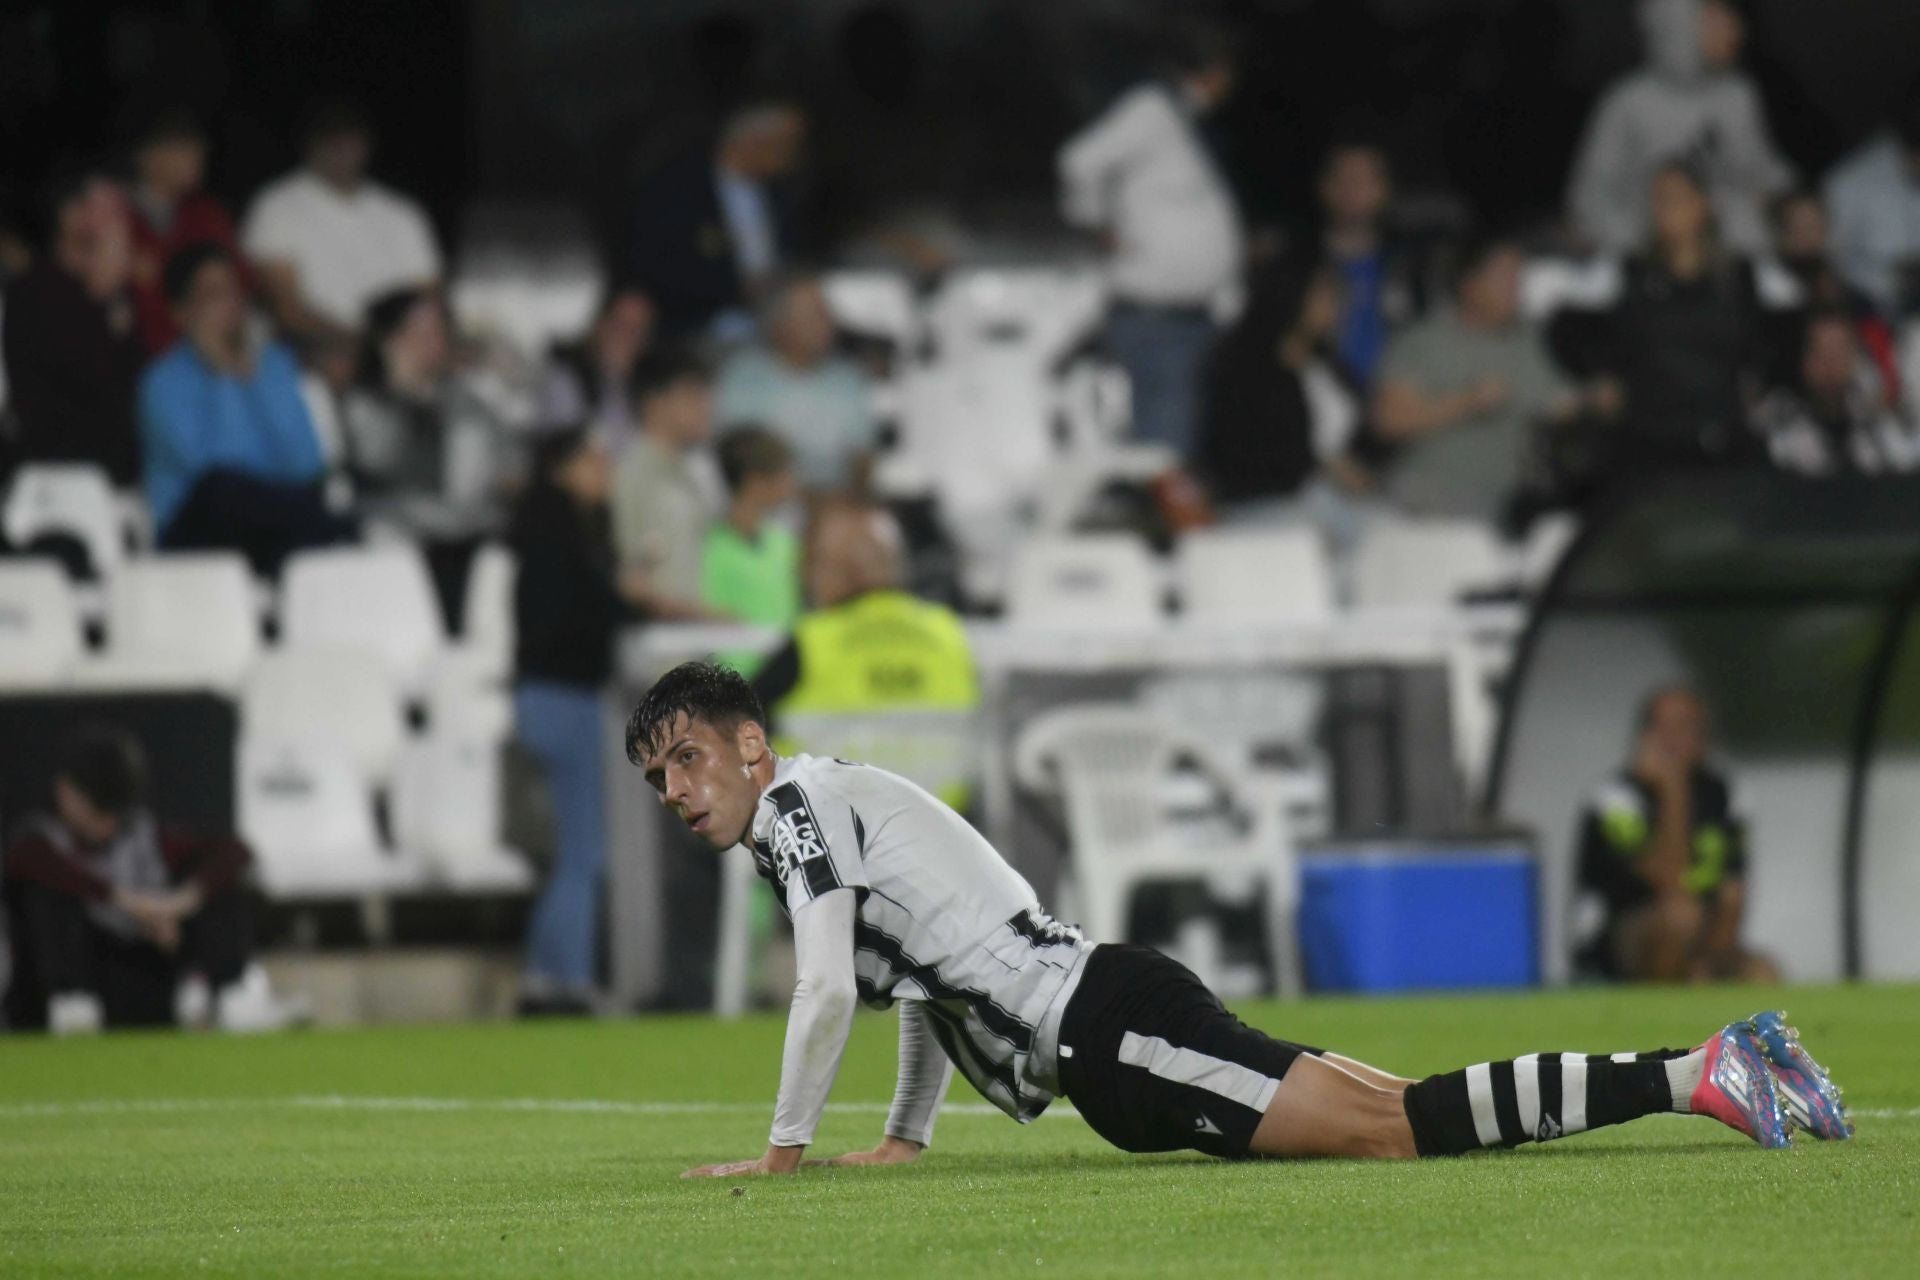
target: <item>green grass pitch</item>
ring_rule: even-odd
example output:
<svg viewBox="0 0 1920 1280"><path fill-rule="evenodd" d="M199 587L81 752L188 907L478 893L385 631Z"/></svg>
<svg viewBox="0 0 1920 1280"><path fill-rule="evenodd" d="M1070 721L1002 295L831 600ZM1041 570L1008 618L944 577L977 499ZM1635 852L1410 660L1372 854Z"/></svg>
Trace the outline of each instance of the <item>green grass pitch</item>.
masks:
<svg viewBox="0 0 1920 1280"><path fill-rule="evenodd" d="M1723 1021L1783 1004L1844 1086L1860 1120L1856 1142L1767 1153L1708 1120L1668 1116L1521 1151L1426 1162L1221 1163L1194 1156L1130 1157L1107 1148L1062 1104L1027 1128L987 1110L959 1080L928 1156L911 1168L813 1171L782 1181L680 1182L681 1169L762 1150L777 1076L782 1019L765 1015L728 1025L697 1018L297 1033L249 1040L130 1034L83 1042L0 1037L0 1276L111 1275L1206 1276L1813 1276L1920 1275L1920 1079L1920 988L1904 987L1619 992L1250 1005L1241 1011L1253 1024L1413 1074L1542 1050L1608 1051L1697 1042ZM876 1139L894 1068L891 1018L861 1015L817 1150L830 1155Z"/></svg>

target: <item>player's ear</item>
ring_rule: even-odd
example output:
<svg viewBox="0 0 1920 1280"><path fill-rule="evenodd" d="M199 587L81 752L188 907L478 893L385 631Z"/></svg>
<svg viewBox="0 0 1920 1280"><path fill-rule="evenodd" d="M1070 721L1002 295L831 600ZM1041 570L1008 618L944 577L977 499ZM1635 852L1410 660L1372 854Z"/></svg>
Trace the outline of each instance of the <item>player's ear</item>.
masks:
<svg viewBox="0 0 1920 1280"><path fill-rule="evenodd" d="M764 727L752 720L743 720L736 732L736 743L743 763L749 766L757 765L766 757L768 750Z"/></svg>

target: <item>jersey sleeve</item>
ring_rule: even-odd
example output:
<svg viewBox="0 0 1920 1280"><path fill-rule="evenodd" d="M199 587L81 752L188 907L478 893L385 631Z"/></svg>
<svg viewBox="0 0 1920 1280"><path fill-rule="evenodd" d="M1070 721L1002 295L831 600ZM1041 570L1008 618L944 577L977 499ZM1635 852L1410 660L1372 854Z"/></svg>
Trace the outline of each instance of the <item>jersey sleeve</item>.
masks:
<svg viewBox="0 0 1920 1280"><path fill-rule="evenodd" d="M771 789L766 796L774 811L768 839L790 916L807 903L837 888L851 888L863 901L869 885L863 862L864 826L850 804L827 787L790 780Z"/></svg>

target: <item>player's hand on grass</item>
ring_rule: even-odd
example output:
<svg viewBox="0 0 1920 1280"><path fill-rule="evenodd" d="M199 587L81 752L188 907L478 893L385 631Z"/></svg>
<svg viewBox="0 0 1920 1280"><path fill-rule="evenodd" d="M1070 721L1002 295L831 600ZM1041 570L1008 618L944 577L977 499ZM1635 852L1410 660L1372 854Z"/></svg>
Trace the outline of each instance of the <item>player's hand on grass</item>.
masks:
<svg viewBox="0 0 1920 1280"><path fill-rule="evenodd" d="M910 1163L917 1159L923 1150L921 1144L888 1135L876 1148L869 1151L856 1151L831 1159L808 1161L806 1167L836 1167L899 1164Z"/></svg>
<svg viewBox="0 0 1920 1280"><path fill-rule="evenodd" d="M682 1178L723 1178L741 1176L757 1176L773 1174L790 1174L799 1168L804 1147L788 1147L770 1146L765 1155L755 1160L710 1165L693 1168L682 1174Z"/></svg>

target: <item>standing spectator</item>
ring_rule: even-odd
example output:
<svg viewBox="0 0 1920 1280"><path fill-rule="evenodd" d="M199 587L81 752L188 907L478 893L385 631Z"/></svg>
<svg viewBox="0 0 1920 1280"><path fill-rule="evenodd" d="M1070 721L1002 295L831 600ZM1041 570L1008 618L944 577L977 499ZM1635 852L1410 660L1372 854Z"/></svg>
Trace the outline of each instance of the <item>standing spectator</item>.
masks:
<svg viewBox="0 0 1920 1280"><path fill-rule="evenodd" d="M709 617L701 604L701 549L714 508L693 465L692 452L710 438L713 410L711 371L704 361L684 350L648 363L640 395L641 430L617 464L612 505L615 544L623 569L643 574L648 582L647 609L664 620Z"/></svg>
<svg viewBox="0 0 1920 1280"><path fill-rule="evenodd" d="M682 339L708 332L723 339L743 336L751 327L745 307L759 287L795 248L794 214L782 183L798 167L807 133L808 118L797 104L771 97L745 104L728 117L714 146L663 166L641 183L628 252L629 276L655 300L664 337Z"/></svg>
<svg viewBox="0 0 1920 1280"><path fill-rule="evenodd" d="M1526 478L1537 424L1566 419L1583 409L1603 414L1617 408L1618 388L1602 381L1583 392L1570 385L1552 362L1539 332L1520 312L1520 276L1526 260L1518 243L1490 236L1465 245L1457 264L1456 302L1398 335L1388 348L1373 403L1373 423L1383 437L1399 445L1386 474L1386 487L1393 504L1415 515L1469 518L1496 525Z"/></svg>
<svg viewBox="0 0 1920 1280"><path fill-rule="evenodd" d="M779 517L798 493L791 449L781 437L763 427L751 425L730 429L717 447L720 467L730 495L726 517L709 528L702 552L701 602L714 613L754 625L790 628L800 610L800 560L798 538ZM753 655L729 655L724 662L750 678L759 661Z"/></svg>
<svg viewBox="0 0 1920 1280"><path fill-rule="evenodd" d="M1586 958L1608 976L1635 982L1779 981L1779 972L1767 957L1741 949L1740 932L1745 905L1746 829L1727 778L1709 765L1709 716L1701 699L1688 688L1672 687L1653 691L1643 704L1633 758L1621 772L1604 784L1582 818L1579 845L1581 887L1602 897L1608 914L1602 931L1586 950Z"/></svg>
<svg viewBox="0 0 1920 1280"><path fill-rule="evenodd" d="M1811 311L1804 325L1797 375L1790 385L1774 390L1758 405L1753 422L1776 466L1810 476L1843 473L1875 474L1907 472L1920 468L1920 436L1885 404L1875 372L1860 347L1854 322L1846 312L1832 309Z"/></svg>
<svg viewBox="0 0 1920 1280"><path fill-rule="evenodd" d="M422 539L463 543L500 525L505 503L522 476L516 439L455 371L451 326L442 294L435 286L406 286L380 296L367 308L358 384L345 399L342 412L350 472L366 514L395 524Z"/></svg>
<svg viewBox="0 0 1920 1280"><path fill-rule="evenodd" d="M1920 80L1915 81L1898 107L1891 128L1868 141L1829 172L1824 188L1832 212L1834 249L1840 271L1891 319L1920 316Z"/></svg>
<svg viewBox="0 0 1920 1280"><path fill-rule="evenodd" d="M1424 307L1423 286L1410 255L1394 242L1384 225L1393 194L1391 167L1385 150L1368 140L1350 139L1334 143L1323 162L1318 188L1322 220L1317 249L1338 270L1343 286L1343 307L1336 333L1336 352L1363 388L1371 388L1391 330L1411 320Z"/></svg>
<svg viewBox="0 0 1920 1280"><path fill-rule="evenodd" d="M21 943L30 968L49 998L48 1027L56 1034L86 1033L109 1027L179 1023L196 1027L214 1019L227 1030L263 1030L286 1024L290 1013L267 990L263 971L249 964L253 926L239 882L251 859L245 848L230 838L204 839L162 827L147 803L145 759L137 741L123 730L93 727L78 730L60 746L51 813L30 818L4 857L9 897L17 896L24 928Z"/></svg>
<svg viewBox="0 0 1920 1280"><path fill-rule="evenodd" d="M1653 234L1649 248L1620 265L1614 303L1603 324L1597 353L1599 368L1617 378L1625 392L1622 429L1614 439L1613 471L1628 474L1742 458L1754 439L1745 425L1758 390L1772 327L1769 304L1799 301L1791 280L1772 282L1746 260L1722 250L1704 188L1685 166L1667 164L1656 173L1651 192Z"/></svg>
<svg viewBox="0 0 1920 1280"><path fill-rule="evenodd" d="M778 276L767 288L761 308L764 343L740 349L722 365L715 387L715 416L724 422L761 422L780 434L791 449L801 484L812 492L863 491L868 483L878 434L870 384L858 366L834 354L835 324L817 275L795 272Z"/></svg>
<svg viewBox="0 0 1920 1280"><path fill-rule="evenodd" d="M1339 278L1332 266L1299 254L1278 259L1255 280L1245 309L1214 350L1208 364L1204 460L1211 492L1223 503L1223 515L1229 522L1284 520L1307 514L1300 502L1314 503L1317 489L1359 491L1372 483L1352 453L1364 418L1358 391L1331 348L1342 305Z"/></svg>
<svg viewBox="0 0 1920 1280"><path fill-rule="evenodd" d="M1793 175L1769 136L1757 87L1737 68L1746 26L1733 0L1641 0L1639 13L1647 51L1647 66L1612 86L1596 106L1575 166L1568 195L1569 213L1579 231L1605 253L1626 253L1646 238L1649 190L1660 167L1681 162L1699 175L1729 248L1745 255L1763 252L1767 245L1767 201L1790 185Z"/></svg>
<svg viewBox="0 0 1920 1280"><path fill-rule="evenodd" d="M539 762L551 789L557 825L557 860L530 920L520 1002L522 1013L581 1013L590 1010L601 921L600 882L606 848L601 692L610 677L614 634L642 593L636 574L617 577L606 522L612 471L605 450L583 430L567 429L547 434L536 448L533 479L513 518L509 540L520 564L515 589L516 650L514 703L517 736Z"/></svg>
<svg viewBox="0 0 1920 1280"><path fill-rule="evenodd" d="M17 419L22 461L83 462L102 466L118 486L138 481L139 448L133 401L142 358L131 295L132 236L124 191L100 173L80 172L54 184L50 201L50 242L32 267L8 286L5 301L4 355L11 407Z"/></svg>
<svg viewBox="0 0 1920 1280"><path fill-rule="evenodd" d="M1828 211L1819 194L1802 187L1781 196L1774 206L1775 257L1798 281L1806 306L1843 311L1852 318L1858 338L1880 375L1883 398L1889 406L1900 403L1900 387L1894 331L1869 296L1845 280L1831 258Z"/></svg>
<svg viewBox="0 0 1920 1280"><path fill-rule="evenodd" d="M139 392L147 496L160 545L170 549L233 548L245 552L257 572L272 576L293 550L350 538L352 526L326 509L322 493L325 464L301 391L298 365L288 348L272 342L256 348L249 336L244 286L233 253L215 243L182 248L167 264L163 283L184 336L144 373Z"/></svg>
<svg viewBox="0 0 1920 1280"><path fill-rule="evenodd" d="M233 222L223 205L203 188L208 151L206 134L192 113L176 110L153 116L139 134L133 153L134 182L131 191L134 295L142 344L149 356L164 352L180 335L161 279L167 262L176 251L193 244L210 243L222 246L236 263L240 260Z"/></svg>
<svg viewBox="0 0 1920 1280"><path fill-rule="evenodd" d="M1229 97L1235 82L1237 59L1224 33L1196 27L1177 42L1169 78L1134 87L1062 147L1057 158L1065 220L1097 233L1107 255L1113 304L1104 335L1107 348L1131 380L1135 433L1141 440L1165 445L1187 460L1197 451L1203 364L1216 335L1214 307L1239 284L1243 249L1242 227L1233 194L1199 133L1199 122Z"/></svg>
<svg viewBox="0 0 1920 1280"><path fill-rule="evenodd" d="M539 418L544 423L585 423L612 455L620 454L639 426L636 397L641 365L652 345L656 314L650 299L636 288L610 289L599 304L590 330L576 341L554 348L542 379Z"/></svg>
<svg viewBox="0 0 1920 1280"><path fill-rule="evenodd" d="M322 105L312 113L305 134L304 166L260 192L247 214L242 244L257 268L275 317L289 336L334 350L353 341L371 302L398 287L432 285L441 274L441 256L430 224L417 203L373 181L367 174L375 143L371 119L355 105L339 102Z"/></svg>

